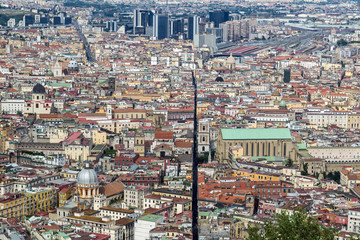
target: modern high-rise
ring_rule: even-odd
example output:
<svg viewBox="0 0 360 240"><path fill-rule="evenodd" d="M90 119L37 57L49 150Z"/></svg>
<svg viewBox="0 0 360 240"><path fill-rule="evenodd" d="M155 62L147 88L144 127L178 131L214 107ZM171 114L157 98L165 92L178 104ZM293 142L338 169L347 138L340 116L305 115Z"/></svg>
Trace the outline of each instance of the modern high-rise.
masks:
<svg viewBox="0 0 360 240"><path fill-rule="evenodd" d="M153 26L153 19L154 15L152 11L148 10L134 10L133 25L133 33L136 34L147 34L147 28Z"/></svg>
<svg viewBox="0 0 360 240"><path fill-rule="evenodd" d="M242 39L243 38L249 38L250 34L256 32L257 22L255 19L243 19L241 20L228 21L220 24L220 28L222 28L223 30L223 40L224 42L231 41L238 41Z"/></svg>
<svg viewBox="0 0 360 240"><path fill-rule="evenodd" d="M35 15L35 21L33 22L38 23L40 23L40 20L41 16L39 15Z"/></svg>
<svg viewBox="0 0 360 240"><path fill-rule="evenodd" d="M59 14L61 24L65 24L65 21L66 13L63 12Z"/></svg>
<svg viewBox="0 0 360 240"><path fill-rule="evenodd" d="M58 16L54 16L53 19L53 24L56 25L61 25L61 18Z"/></svg>
<svg viewBox="0 0 360 240"><path fill-rule="evenodd" d="M67 25L72 23L72 18L70 17L65 17L65 23L63 24Z"/></svg>
<svg viewBox="0 0 360 240"><path fill-rule="evenodd" d="M189 16L188 21L188 39L194 40L193 39L195 34L199 34L199 27L200 17L195 15L191 15L193 16Z"/></svg>
<svg viewBox="0 0 360 240"><path fill-rule="evenodd" d="M194 43L194 48L200 48L204 46L205 45L211 49L211 54L212 54L217 51L217 42L216 44L217 37L215 36L217 35L205 33L207 34L195 34L194 36L193 45Z"/></svg>
<svg viewBox="0 0 360 240"><path fill-rule="evenodd" d="M34 17L31 15L24 15L23 18L24 26L26 26L34 24Z"/></svg>
<svg viewBox="0 0 360 240"><path fill-rule="evenodd" d="M219 27L219 24L225 22L229 20L229 11L221 10L217 10L215 11L209 12L209 21L214 23L214 27L216 28Z"/></svg>
<svg viewBox="0 0 360 240"><path fill-rule="evenodd" d="M153 29L153 36L157 39L159 40L164 39L169 37L169 18L167 14L157 14L154 16Z"/></svg>
<svg viewBox="0 0 360 240"><path fill-rule="evenodd" d="M113 20L106 22L106 27L109 31L110 32L116 32L117 30L117 22Z"/></svg>
<svg viewBox="0 0 360 240"><path fill-rule="evenodd" d="M179 34L184 33L184 20L182 19L170 19L169 26L170 33L169 31L170 36L176 35Z"/></svg>

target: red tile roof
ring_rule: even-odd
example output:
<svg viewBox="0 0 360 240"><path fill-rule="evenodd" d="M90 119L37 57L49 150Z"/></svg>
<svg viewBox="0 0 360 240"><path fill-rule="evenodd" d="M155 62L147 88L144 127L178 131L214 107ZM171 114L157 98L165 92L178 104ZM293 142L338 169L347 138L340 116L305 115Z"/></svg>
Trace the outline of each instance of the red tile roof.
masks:
<svg viewBox="0 0 360 240"><path fill-rule="evenodd" d="M155 134L155 139L173 139L173 132L171 131L156 131Z"/></svg>

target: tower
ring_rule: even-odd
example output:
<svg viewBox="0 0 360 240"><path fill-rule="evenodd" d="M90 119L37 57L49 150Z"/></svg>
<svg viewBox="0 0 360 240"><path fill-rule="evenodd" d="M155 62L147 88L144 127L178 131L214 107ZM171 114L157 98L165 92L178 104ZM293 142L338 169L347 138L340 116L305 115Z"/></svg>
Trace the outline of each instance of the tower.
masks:
<svg viewBox="0 0 360 240"><path fill-rule="evenodd" d="M188 39L194 40L193 39L195 34L199 34L199 27L200 17L195 15L191 16L189 16L188 21Z"/></svg>
<svg viewBox="0 0 360 240"><path fill-rule="evenodd" d="M201 119L200 121L199 119L198 136L198 153L200 154L204 154L205 152L209 152L210 146L210 125L209 120L205 119Z"/></svg>
<svg viewBox="0 0 360 240"><path fill-rule="evenodd" d="M157 14L154 16L153 29L153 36L158 40L164 39L169 37L169 18L167 14Z"/></svg>
<svg viewBox="0 0 360 240"><path fill-rule="evenodd" d="M134 142L135 148L135 153L138 153L141 157L145 156L145 136L142 130L143 129L138 129L135 135L135 144Z"/></svg>
<svg viewBox="0 0 360 240"><path fill-rule="evenodd" d="M112 106L111 105L107 105L107 119L112 119Z"/></svg>

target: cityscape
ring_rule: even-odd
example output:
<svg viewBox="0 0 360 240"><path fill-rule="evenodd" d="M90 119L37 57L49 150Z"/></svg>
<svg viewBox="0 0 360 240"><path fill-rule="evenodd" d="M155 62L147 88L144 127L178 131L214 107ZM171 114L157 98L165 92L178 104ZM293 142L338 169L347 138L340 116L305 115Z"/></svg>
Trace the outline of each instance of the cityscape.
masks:
<svg viewBox="0 0 360 240"><path fill-rule="evenodd" d="M353 0L157 0L0 0L0 240L7 240L244 240L360 240L360 2Z"/></svg>

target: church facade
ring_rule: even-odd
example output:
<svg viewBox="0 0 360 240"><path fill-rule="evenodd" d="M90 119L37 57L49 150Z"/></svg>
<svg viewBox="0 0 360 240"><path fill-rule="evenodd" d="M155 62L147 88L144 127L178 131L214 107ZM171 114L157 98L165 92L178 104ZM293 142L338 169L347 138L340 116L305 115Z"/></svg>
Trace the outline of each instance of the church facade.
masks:
<svg viewBox="0 0 360 240"><path fill-rule="evenodd" d="M53 112L53 102L48 100L47 101L45 87L40 84L36 84L33 89L32 93L32 97L31 100L27 100L25 104L24 111L25 114L49 114Z"/></svg>

